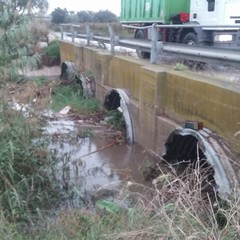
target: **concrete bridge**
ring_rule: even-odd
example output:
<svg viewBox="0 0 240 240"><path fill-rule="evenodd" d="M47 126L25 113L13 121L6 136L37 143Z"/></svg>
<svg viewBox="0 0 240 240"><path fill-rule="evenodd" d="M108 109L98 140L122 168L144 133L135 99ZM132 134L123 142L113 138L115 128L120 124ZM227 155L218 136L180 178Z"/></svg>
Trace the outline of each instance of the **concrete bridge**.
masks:
<svg viewBox="0 0 240 240"><path fill-rule="evenodd" d="M202 75L182 71L178 71L159 65L152 65L146 61L127 56L115 55L101 49L85 47L65 41L60 41L61 60L62 66L67 62L71 61L78 72L90 70L94 77L96 84L96 96L109 111L120 107L123 112L127 125L127 141L136 142L152 152L170 162L201 159L205 159L214 168L214 178L220 193L225 194L239 188L240 178L240 161L239 157L240 149L240 89L213 78L201 76Z"/></svg>

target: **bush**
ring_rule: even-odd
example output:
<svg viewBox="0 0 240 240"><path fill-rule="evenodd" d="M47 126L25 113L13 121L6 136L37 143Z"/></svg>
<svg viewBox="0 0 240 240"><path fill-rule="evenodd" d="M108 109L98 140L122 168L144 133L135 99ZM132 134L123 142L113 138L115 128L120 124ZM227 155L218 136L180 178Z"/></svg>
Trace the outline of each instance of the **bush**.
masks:
<svg viewBox="0 0 240 240"><path fill-rule="evenodd" d="M91 11L81 11L77 13L78 19L80 23L93 22L94 15L95 13Z"/></svg>
<svg viewBox="0 0 240 240"><path fill-rule="evenodd" d="M113 13L107 10L102 10L98 11L96 14L95 12L94 19L93 18L94 22L101 22L99 23L107 22L105 23L110 22L117 22L117 16Z"/></svg>
<svg viewBox="0 0 240 240"><path fill-rule="evenodd" d="M60 53L59 42L57 41L52 41L54 42L50 42L48 46L48 47L45 48L44 51L46 55L52 58L56 58L59 59L60 57Z"/></svg>
<svg viewBox="0 0 240 240"><path fill-rule="evenodd" d="M42 65L49 66L49 67L52 66L59 65L60 63L60 53L59 42L57 41L53 41L49 43L48 47L44 48L44 54L41 61Z"/></svg>
<svg viewBox="0 0 240 240"><path fill-rule="evenodd" d="M69 15L67 10L65 9L57 8L51 13L52 17L52 23L64 23L66 22Z"/></svg>

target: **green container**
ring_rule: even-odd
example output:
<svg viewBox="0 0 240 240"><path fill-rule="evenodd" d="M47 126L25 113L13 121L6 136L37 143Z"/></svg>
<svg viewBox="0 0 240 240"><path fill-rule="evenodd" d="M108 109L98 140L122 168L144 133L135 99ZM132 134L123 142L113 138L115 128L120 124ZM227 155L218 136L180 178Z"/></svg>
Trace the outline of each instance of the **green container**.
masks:
<svg viewBox="0 0 240 240"><path fill-rule="evenodd" d="M121 23L153 23L155 22L165 24L169 24L171 17L176 15L181 12L189 13L190 9L190 0L121 0Z"/></svg>

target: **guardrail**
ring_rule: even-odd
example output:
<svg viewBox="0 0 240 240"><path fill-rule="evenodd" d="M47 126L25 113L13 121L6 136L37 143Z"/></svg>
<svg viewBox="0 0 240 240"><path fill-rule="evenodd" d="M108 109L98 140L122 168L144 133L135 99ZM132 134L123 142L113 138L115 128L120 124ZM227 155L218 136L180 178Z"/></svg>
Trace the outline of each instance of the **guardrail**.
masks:
<svg viewBox="0 0 240 240"><path fill-rule="evenodd" d="M66 33L72 37L72 42L75 42L75 38L87 39L86 45L89 46L91 41L95 41L103 43L110 43L110 51L113 55L115 53L114 46L121 46L136 49L147 52L151 53L150 58L150 63L155 64L157 61L158 56L164 55L172 55L187 59L198 61L213 62L220 62L226 64L237 66L239 67L240 63L240 49L224 48L205 46L190 45L175 43L169 43L158 41L158 30L159 26L163 27L163 25L152 24L152 26L138 27L131 27L137 29L143 29L152 28L152 40L123 39L121 39L115 34L111 24L107 25L109 33L108 37L99 36L95 36L91 30L89 24L85 24L85 28L86 34L78 34L76 30L80 28L80 25L64 24L60 24L61 34L61 39L64 40L64 27L70 27L72 33ZM200 27L209 28L214 26L186 25L174 25L174 27L184 27L188 28L192 26L196 27ZM221 29L232 28L239 29L240 27L232 26L215 26ZM128 24L126 27L131 28Z"/></svg>

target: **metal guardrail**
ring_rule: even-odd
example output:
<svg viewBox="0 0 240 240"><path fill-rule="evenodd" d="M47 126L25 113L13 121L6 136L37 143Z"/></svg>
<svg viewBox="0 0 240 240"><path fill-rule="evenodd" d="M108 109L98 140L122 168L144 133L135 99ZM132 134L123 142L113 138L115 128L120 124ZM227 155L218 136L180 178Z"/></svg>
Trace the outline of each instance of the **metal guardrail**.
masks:
<svg viewBox="0 0 240 240"><path fill-rule="evenodd" d="M240 63L240 49L225 48L221 48L215 47L190 45L175 43L167 43L158 41L158 28L160 25L153 24L152 26L138 27L133 28L141 29L152 28L152 40L123 39L121 39L115 35L111 24L108 24L109 37L95 36L94 35L91 30L89 24L86 24L85 27L86 34L78 34L75 30L80 28L80 25L62 24L60 25L61 33L61 39L64 40L64 27L68 26L71 30L70 34L73 42L75 42L74 38L82 38L87 40L87 46L90 46L91 41L97 41L103 43L109 43L111 53L114 54L115 50L114 51L115 46L121 46L136 49L147 52L151 53L150 58L150 63L155 64L157 61L158 56L165 54L170 55L174 55L182 58L199 61L218 62L222 62L230 64L239 67ZM219 28L223 29L234 27L232 26L218 26ZM179 25L179 27L191 27L192 25L186 25ZM193 25L194 26L201 27L198 25ZM211 26L203 26L207 28ZM236 29L240 28L235 26Z"/></svg>

